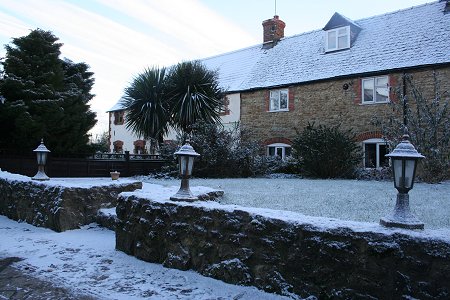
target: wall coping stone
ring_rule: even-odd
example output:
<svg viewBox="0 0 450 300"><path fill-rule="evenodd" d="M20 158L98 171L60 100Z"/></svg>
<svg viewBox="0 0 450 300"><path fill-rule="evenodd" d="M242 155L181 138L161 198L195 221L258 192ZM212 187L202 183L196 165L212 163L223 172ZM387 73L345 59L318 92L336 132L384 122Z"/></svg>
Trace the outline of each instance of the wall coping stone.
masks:
<svg viewBox="0 0 450 300"><path fill-rule="evenodd" d="M129 179L112 180L111 178L57 178L46 181L39 181L33 180L29 177L0 171L0 214L4 215L11 219L26 222L35 226L46 227L58 232L77 228L97 221L98 209L116 206L119 193L126 191L132 191L142 188L142 182Z"/></svg>
<svg viewBox="0 0 450 300"><path fill-rule="evenodd" d="M226 204L222 204L216 201L195 201L193 202L152 199L151 194L138 191L133 192L123 192L118 196L125 198L131 197L145 201L151 202L172 204L176 206L190 206L198 208L203 208L207 210L215 210L219 209L229 212L234 212L238 214L244 212L249 214L254 217L261 216L268 219L279 220L298 225L307 225L317 230L326 231L344 228L356 232L370 232L388 235L398 234L402 234L413 238L439 240L445 242L450 243L450 228L416 230L412 230L397 228L390 228L382 226L378 223L343 220L334 218L309 216L296 212L264 208L246 207L238 205Z"/></svg>
<svg viewBox="0 0 450 300"><path fill-rule="evenodd" d="M0 178L10 182L18 181L19 182L30 182L36 185L41 185L51 187L61 187L84 188L98 187L111 186L122 186L128 184L135 183L140 181L128 178L120 178L117 180L112 181L111 177L89 178L50 178L50 180L44 181L40 181L34 180L30 177L18 174L9 173L0 169Z"/></svg>

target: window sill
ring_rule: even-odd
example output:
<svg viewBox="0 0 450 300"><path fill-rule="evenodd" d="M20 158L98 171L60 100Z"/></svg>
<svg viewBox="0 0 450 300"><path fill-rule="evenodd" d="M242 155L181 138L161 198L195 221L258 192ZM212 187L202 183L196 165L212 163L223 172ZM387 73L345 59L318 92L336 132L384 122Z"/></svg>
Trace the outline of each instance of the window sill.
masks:
<svg viewBox="0 0 450 300"><path fill-rule="evenodd" d="M283 112L289 112L289 109L285 109L281 110L272 110L266 111L270 113Z"/></svg>
<svg viewBox="0 0 450 300"><path fill-rule="evenodd" d="M363 102L358 105L371 105L384 104L388 104L391 102L389 101L386 101L382 102Z"/></svg>
<svg viewBox="0 0 450 300"><path fill-rule="evenodd" d="M370 171L368 170L373 170L380 171L386 168L391 168L387 166L385 167L364 167L364 169Z"/></svg>

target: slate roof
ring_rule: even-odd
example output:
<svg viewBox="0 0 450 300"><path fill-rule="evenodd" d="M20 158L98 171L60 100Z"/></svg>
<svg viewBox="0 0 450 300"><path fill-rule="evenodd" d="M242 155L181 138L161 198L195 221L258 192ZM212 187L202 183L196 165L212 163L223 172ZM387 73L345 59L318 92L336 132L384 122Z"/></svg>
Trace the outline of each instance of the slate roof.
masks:
<svg viewBox="0 0 450 300"><path fill-rule="evenodd" d="M220 85L229 92L237 92L256 89L274 87L320 80L401 69L440 64L450 64L450 13L444 13L445 1L439 1L355 21L347 20L362 28L350 49L343 50L329 53L325 53L325 35L322 29L288 37L281 39L275 47L268 49L263 49L262 44L199 60L211 69L218 70ZM110 111L121 109L116 104Z"/></svg>
<svg viewBox="0 0 450 300"><path fill-rule="evenodd" d="M200 60L209 68L218 68L219 74L219 80L222 86L232 92L279 86L360 74L438 64L450 63L450 13L444 14L445 1L431 3L364 19L354 21L361 29L351 48L331 53L325 53L324 49L325 43L323 30L317 30L285 38L278 42L276 46L270 49L263 49L260 45Z"/></svg>
<svg viewBox="0 0 450 300"><path fill-rule="evenodd" d="M107 112L111 112L123 110L124 108L121 103L122 97L113 107L106 111Z"/></svg>

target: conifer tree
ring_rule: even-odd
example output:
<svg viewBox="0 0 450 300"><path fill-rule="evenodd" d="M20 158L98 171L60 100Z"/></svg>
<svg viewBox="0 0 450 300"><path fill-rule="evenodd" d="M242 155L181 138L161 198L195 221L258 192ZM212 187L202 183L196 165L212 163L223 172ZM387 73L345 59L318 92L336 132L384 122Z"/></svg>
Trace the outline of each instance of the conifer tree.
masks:
<svg viewBox="0 0 450 300"><path fill-rule="evenodd" d="M58 38L49 31L35 29L26 36L12 39L11 45L5 45L6 57L1 62L4 71L0 83L0 93L4 98L4 103L0 105L0 126L8 130L0 137L0 147L10 152L23 153L28 153L35 148L42 137L46 144L53 154L62 154L82 152L87 151L88 136L87 132L96 124L96 114L90 110L89 101L94 97L90 92L94 82L93 73L88 71L89 67L84 63L74 63L69 60L63 60L59 58L62 44L58 42Z"/></svg>

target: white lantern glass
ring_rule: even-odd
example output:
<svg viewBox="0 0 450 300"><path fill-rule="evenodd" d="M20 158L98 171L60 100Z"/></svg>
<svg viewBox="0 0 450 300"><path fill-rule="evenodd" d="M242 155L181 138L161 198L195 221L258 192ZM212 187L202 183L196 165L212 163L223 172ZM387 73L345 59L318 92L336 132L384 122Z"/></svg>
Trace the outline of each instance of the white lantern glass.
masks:
<svg viewBox="0 0 450 300"><path fill-rule="evenodd" d="M180 155L179 158L180 175L185 176L190 176L192 175L194 160L194 156L182 155Z"/></svg>
<svg viewBox="0 0 450 300"><path fill-rule="evenodd" d="M403 160L399 159L392 159L393 168L394 176L394 183L396 188L402 188L403 186Z"/></svg>
<svg viewBox="0 0 450 300"><path fill-rule="evenodd" d="M406 160L405 161L405 180L404 185L405 183L405 188L410 189L411 189L413 185L413 181L415 169L416 161L415 159L408 159Z"/></svg>
<svg viewBox="0 0 450 300"><path fill-rule="evenodd" d="M194 160L194 156L189 156L188 159L188 163L187 170L188 174L186 175L190 176L192 175L193 167Z"/></svg>
<svg viewBox="0 0 450 300"><path fill-rule="evenodd" d="M47 153L45 152L37 152L37 161L38 165L45 165L46 163Z"/></svg>
<svg viewBox="0 0 450 300"><path fill-rule="evenodd" d="M188 175L186 174L187 164L187 156L181 155L179 157L179 169L180 175Z"/></svg>

